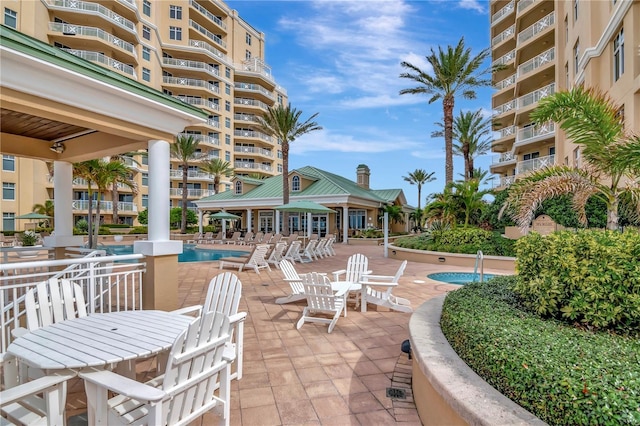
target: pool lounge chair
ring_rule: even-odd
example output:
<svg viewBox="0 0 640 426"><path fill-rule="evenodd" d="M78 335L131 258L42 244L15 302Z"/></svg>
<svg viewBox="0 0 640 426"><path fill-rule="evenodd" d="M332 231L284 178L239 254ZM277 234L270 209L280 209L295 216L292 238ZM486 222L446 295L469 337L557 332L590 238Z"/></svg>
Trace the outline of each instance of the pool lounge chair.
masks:
<svg viewBox="0 0 640 426"><path fill-rule="evenodd" d="M228 266L238 268L240 273L245 268L252 268L258 275L260 269L267 269L271 271L270 265L266 262L265 256L269 247L268 245L256 245L249 258L235 257L227 257L219 259L219 268L221 269Z"/></svg>
<svg viewBox="0 0 640 426"><path fill-rule="evenodd" d="M231 238L223 241L227 244L235 244L239 243L241 235L241 232L237 231L233 233Z"/></svg>

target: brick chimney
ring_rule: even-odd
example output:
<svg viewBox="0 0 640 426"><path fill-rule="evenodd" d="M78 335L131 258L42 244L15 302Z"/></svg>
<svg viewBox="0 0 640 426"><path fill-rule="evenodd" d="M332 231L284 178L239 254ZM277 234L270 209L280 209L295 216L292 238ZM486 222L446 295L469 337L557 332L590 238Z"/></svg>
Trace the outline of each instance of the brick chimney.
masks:
<svg viewBox="0 0 640 426"><path fill-rule="evenodd" d="M367 165L363 164L359 164L357 168L357 185L365 189L369 189L369 184L370 170Z"/></svg>

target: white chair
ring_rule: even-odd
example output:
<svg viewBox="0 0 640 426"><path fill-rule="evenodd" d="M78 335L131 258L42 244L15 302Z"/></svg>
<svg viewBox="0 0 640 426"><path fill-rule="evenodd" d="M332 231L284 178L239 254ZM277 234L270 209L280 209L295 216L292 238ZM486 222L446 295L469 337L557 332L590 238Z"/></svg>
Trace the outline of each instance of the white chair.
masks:
<svg viewBox="0 0 640 426"><path fill-rule="evenodd" d="M311 262L315 259L317 259L317 257L315 257L315 248L317 244L318 240L310 240L307 244L302 252L299 253L301 258L302 262Z"/></svg>
<svg viewBox="0 0 640 426"><path fill-rule="evenodd" d="M195 241L199 244L204 244L208 243L212 238L213 240L213 232L209 231L210 232L205 232L204 235L202 235Z"/></svg>
<svg viewBox="0 0 640 426"><path fill-rule="evenodd" d="M199 233L195 233L192 239L188 239L184 242L187 244L196 244L201 240L204 238L204 234L197 232Z"/></svg>
<svg viewBox="0 0 640 426"><path fill-rule="evenodd" d="M335 242L336 239L333 235L329 237L325 248L326 253L330 256L335 256L335 250L333 246Z"/></svg>
<svg viewBox="0 0 640 426"><path fill-rule="evenodd" d="M270 265L266 261L265 257L269 247L268 245L256 245L250 256L248 258L236 257L228 257L219 259L219 270L226 266L237 267L241 273L244 268L251 268L258 274L260 273L259 269L267 269L271 271Z"/></svg>
<svg viewBox="0 0 640 426"><path fill-rule="evenodd" d="M293 263L298 262L302 263L302 259L300 255L300 250L301 242L297 240L293 240L295 241L291 241L283 258L289 260Z"/></svg>
<svg viewBox="0 0 640 426"><path fill-rule="evenodd" d="M223 241L227 244L235 244L239 243L241 234L242 233L237 231L233 233L231 238Z"/></svg>
<svg viewBox="0 0 640 426"><path fill-rule="evenodd" d="M319 240L318 241L314 249L314 257L317 259L323 258L327 256L329 256L328 255L325 250L326 245L328 241L328 239L327 238L323 238Z"/></svg>
<svg viewBox="0 0 640 426"><path fill-rule="evenodd" d="M283 259L284 252L286 248L286 243L282 243L278 242L280 243L276 243L267 260L268 264L272 264L278 269L280 269L280 263Z"/></svg>
<svg viewBox="0 0 640 426"><path fill-rule="evenodd" d="M305 299L304 288L302 284L302 279L295 269L294 265L288 259L283 259L280 263L280 268L284 275L284 281L288 282L291 288L291 293L287 296L276 299L276 304L285 304Z"/></svg>
<svg viewBox="0 0 640 426"><path fill-rule="evenodd" d="M401 263L399 268L394 276L370 275L363 275L361 283L362 287L361 294L361 311L366 312L368 303L386 307L390 309L402 312L413 312L410 301L406 299L394 296L391 289L398 286L399 280L403 273L407 264L406 260Z"/></svg>
<svg viewBox="0 0 640 426"><path fill-rule="evenodd" d="M251 244L253 241L254 233L251 231L247 231L249 232L246 232L245 236L241 238L238 242L239 245L244 245Z"/></svg>
<svg viewBox="0 0 640 426"><path fill-rule="evenodd" d="M3 375L4 388L0 393L0 425L66 425L65 408L66 382L76 375L72 373L68 373L45 376L19 385L19 376L16 358L7 354L0 354L0 365Z"/></svg>
<svg viewBox="0 0 640 426"><path fill-rule="evenodd" d="M340 283L349 283L349 293L347 296L347 301L349 301L348 297L351 292L355 292L355 299L351 300L355 302L357 307L359 300L359 295L362 289L362 285L360 283L364 275L371 273L368 269L368 259L364 254L356 253L348 258L346 269L335 271L333 272L334 280L334 285ZM345 316L347 316L346 303L345 304Z"/></svg>
<svg viewBox="0 0 640 426"><path fill-rule="evenodd" d="M329 323L328 333L332 332L337 322L344 307L344 297L347 289L334 293L329 279L324 275L313 272L301 276L304 289L305 296L307 300L307 305L304 309L301 317L297 323L296 328L300 329L305 322ZM331 316L330 318L316 316L316 314L323 314Z"/></svg>
<svg viewBox="0 0 640 426"><path fill-rule="evenodd" d="M125 424L148 425L185 425L189 424L210 410L215 409L221 417L221 424L229 425L230 399L230 365L223 355L226 343L230 336L229 318L225 314L214 312L205 312L202 316L195 319L184 332L179 335L174 342L169 356L164 374L145 383L141 383L109 371L84 372L79 375L85 382L89 423L107 425ZM108 399L109 391L117 395Z"/></svg>

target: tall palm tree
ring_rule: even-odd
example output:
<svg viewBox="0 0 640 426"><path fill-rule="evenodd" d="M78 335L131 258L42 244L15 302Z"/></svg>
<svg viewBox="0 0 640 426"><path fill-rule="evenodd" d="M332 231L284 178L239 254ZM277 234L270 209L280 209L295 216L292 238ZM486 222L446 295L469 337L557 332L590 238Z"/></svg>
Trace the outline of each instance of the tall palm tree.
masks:
<svg viewBox="0 0 640 426"><path fill-rule="evenodd" d="M112 156L110 157L111 161L120 161L124 162L128 159L138 166L141 164L133 157L138 156L147 157L148 155L147 151L136 151L134 152L128 152ZM119 193L118 184L114 183L112 186L112 194L111 199L113 200L112 219L113 223L119 223Z"/></svg>
<svg viewBox="0 0 640 426"><path fill-rule="evenodd" d="M446 185L442 193L431 194L429 198L431 201L425 206L424 211L426 222L439 221L454 228L457 223L457 215L461 208L460 203L452 188L452 183Z"/></svg>
<svg viewBox="0 0 640 426"><path fill-rule="evenodd" d="M535 122L541 123L551 120L559 123L569 139L579 146L584 163L581 167L555 166L536 171L509 188L509 195L502 210L507 212L522 229L527 229L538 206L545 200L559 195L570 194L573 198L573 206L581 223L588 225L585 208L588 199L593 196L603 200L607 207L607 229L614 230L618 228L618 211L621 199L626 199L635 213L640 215L640 155L633 155L640 153L640 135L626 133L623 118L619 115L620 108L603 92L597 89L577 86L569 91L560 91L541 99L537 107L530 115Z"/></svg>
<svg viewBox="0 0 640 426"><path fill-rule="evenodd" d="M42 204L35 204L32 208L32 212L45 215L50 216L50 219L47 219L48 225L50 227L54 227L54 217L55 211L54 202L51 200L47 200Z"/></svg>
<svg viewBox="0 0 640 426"><path fill-rule="evenodd" d="M418 193L418 210L421 210L421 192L422 186L426 183L434 181L436 178L433 176L435 172L428 173L423 169L417 169L413 172L408 173L408 176L403 176L403 179L408 182L412 185L417 185Z"/></svg>
<svg viewBox="0 0 640 426"><path fill-rule="evenodd" d="M439 45L437 54L432 48L431 53L426 59L433 69L433 76L410 63L402 61L401 66L408 69L408 72L400 74L400 78L404 78L417 82L418 86L401 90L399 94L425 94L430 95L429 104L441 99L443 108L445 149L446 160L445 165L445 183L453 182L453 150L452 139L453 113L456 95L461 95L466 99L476 99L476 88L490 85L492 80L481 77L490 73L494 68L479 70L481 65L490 55L490 49L484 49L478 55L471 57L471 48L465 48L463 36L455 48L449 45L445 51Z"/></svg>
<svg viewBox="0 0 640 426"><path fill-rule="evenodd" d="M87 182L88 204L88 212L87 221L89 233L89 247L92 248L92 240L91 236L92 234L93 212L93 196L94 192L93 187L93 179L98 160L89 160L82 162L73 164L73 176L79 178L83 179Z"/></svg>
<svg viewBox="0 0 640 426"><path fill-rule="evenodd" d="M289 182L288 178L289 170L289 144L301 136L313 131L322 130L322 128L317 122L313 121L319 114L314 112L306 121L301 121L302 112L291 106L290 104L285 107L279 104L270 108L261 116L257 118L259 129L265 133L278 139L281 144L283 167L282 175L283 183L283 204L289 203ZM288 214L285 212L283 216L284 232L288 236Z"/></svg>
<svg viewBox="0 0 640 426"><path fill-rule="evenodd" d="M182 169L182 200L181 231L182 235L186 233L187 221L187 207L188 185L188 179L189 163L198 160L203 156L199 152L199 141L192 135L178 135L174 143L170 147L171 156L175 159L179 161Z"/></svg>
<svg viewBox="0 0 640 426"><path fill-rule="evenodd" d="M213 158L215 159L206 160L200 163L199 168L203 171L210 174L214 177L214 193L218 195L220 182L222 176L229 176L233 174L234 170L230 163L226 161L219 158Z"/></svg>

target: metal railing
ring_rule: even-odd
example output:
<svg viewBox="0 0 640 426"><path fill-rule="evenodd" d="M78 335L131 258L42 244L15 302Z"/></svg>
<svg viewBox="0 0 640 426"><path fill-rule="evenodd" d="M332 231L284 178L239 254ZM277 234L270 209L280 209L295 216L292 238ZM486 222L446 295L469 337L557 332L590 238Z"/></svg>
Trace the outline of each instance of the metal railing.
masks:
<svg viewBox="0 0 640 426"><path fill-rule="evenodd" d="M501 90L514 84L516 80L516 74L514 74L494 84L494 88L498 90Z"/></svg>
<svg viewBox="0 0 640 426"><path fill-rule="evenodd" d="M101 15L113 23L133 33L136 32L135 24L131 21L127 19L107 8L95 2L87 2L75 0L47 0L45 4L58 9L70 9L85 13Z"/></svg>
<svg viewBox="0 0 640 426"><path fill-rule="evenodd" d="M496 107L493 111L495 115L499 115L509 111L515 110L516 108L517 103L515 99L512 99L512 100L505 103Z"/></svg>
<svg viewBox="0 0 640 426"><path fill-rule="evenodd" d="M206 72L214 76L219 77L219 69L216 68L206 63L198 61L194 61L182 59L170 58L165 57L163 60L163 65L183 68L193 70L201 70Z"/></svg>
<svg viewBox="0 0 640 426"><path fill-rule="evenodd" d="M248 137L260 139L266 141L271 142L271 137L268 135L261 132L248 130L234 130L234 136L241 137L245 138L244 137L248 138Z"/></svg>
<svg viewBox="0 0 640 426"><path fill-rule="evenodd" d="M544 65L548 63L552 63L555 58L555 49L554 47L544 52L525 62L518 66L517 75L520 77L525 75Z"/></svg>
<svg viewBox="0 0 640 426"><path fill-rule="evenodd" d="M263 87L257 84L253 84L238 82L234 83L235 89L246 90L248 91L260 93L272 100L276 98L274 96L270 91Z"/></svg>
<svg viewBox="0 0 640 426"><path fill-rule="evenodd" d="M137 205L133 202L118 202L117 206L120 212L124 212L128 211L135 212L137 211ZM74 200L72 203L72 210L78 211L88 210L89 206L89 200ZM113 211L113 201L100 201L100 208L101 212ZM92 204L93 204L94 210L98 202L94 200Z"/></svg>
<svg viewBox="0 0 640 426"><path fill-rule="evenodd" d="M553 122L547 122L519 129L517 133L516 139L516 143L522 143L536 138L545 136L553 134L555 131L555 126Z"/></svg>
<svg viewBox="0 0 640 426"><path fill-rule="evenodd" d="M220 46L226 49L226 44L219 35L214 34L204 27L200 25L196 22L190 19L189 22L190 26Z"/></svg>
<svg viewBox="0 0 640 426"><path fill-rule="evenodd" d="M218 17L212 14L206 9L193 0L190 0L189 4L195 9L197 10L204 15L209 19L214 22L223 29L227 28L225 23Z"/></svg>
<svg viewBox="0 0 640 426"><path fill-rule="evenodd" d="M226 61L227 58L225 54L220 51L206 42L198 40L190 40L189 45L192 47L203 49L215 57Z"/></svg>
<svg viewBox="0 0 640 426"><path fill-rule="evenodd" d="M117 70L126 74L132 78L137 79L134 68L131 66L116 60L99 52L62 48L62 50L66 51L76 56L95 63L99 63L106 66L107 68Z"/></svg>
<svg viewBox="0 0 640 426"><path fill-rule="evenodd" d="M492 39L491 43L492 47L508 38L512 38L515 33L515 24L503 31Z"/></svg>
<svg viewBox="0 0 640 426"><path fill-rule="evenodd" d="M518 162L516 166L516 174L519 175L529 172L552 166L555 161L555 155L550 155L548 156L535 158Z"/></svg>
<svg viewBox="0 0 640 426"><path fill-rule="evenodd" d="M515 59L515 50L510 51L506 53L506 54L492 62L493 67L494 66L503 65Z"/></svg>
<svg viewBox="0 0 640 426"><path fill-rule="evenodd" d="M110 45L125 51L136 57L137 57L134 46L131 44L107 32L100 28L94 27L71 24L53 22L49 22L49 30L55 32L59 32L65 35L77 35L100 38Z"/></svg>
<svg viewBox="0 0 640 426"><path fill-rule="evenodd" d="M255 170L272 171L272 166L259 163L246 162L236 161L233 166L237 169L250 169Z"/></svg>
<svg viewBox="0 0 640 426"><path fill-rule="evenodd" d="M199 88L203 88L207 90L216 94L220 94L220 89L215 85L208 82L209 81L188 78L178 77L169 77L165 76L163 79L163 83L166 84L178 85L194 87Z"/></svg>
<svg viewBox="0 0 640 426"><path fill-rule="evenodd" d="M493 164L512 161L516 160L516 156L511 152L506 152L499 155L500 156L495 156L493 159Z"/></svg>
<svg viewBox="0 0 640 426"><path fill-rule="evenodd" d="M260 108L266 110L268 109L268 105L263 102L254 99L240 98L234 98L234 104L239 105L255 106Z"/></svg>
<svg viewBox="0 0 640 426"><path fill-rule="evenodd" d="M239 153L243 153L258 154L263 156L272 157L273 157L273 154L271 150L258 147L244 146L235 146L234 148L234 152Z"/></svg>
<svg viewBox="0 0 640 426"><path fill-rule="evenodd" d="M256 57L249 59L240 64L235 64L236 73L249 72L257 73L264 77L269 81L274 82L274 79L271 72L271 68L259 57Z"/></svg>
<svg viewBox="0 0 640 426"><path fill-rule="evenodd" d="M219 105L211 101L201 98L190 97L177 95L176 97L174 94L174 98L178 99L186 103L193 105L202 106L210 109L215 111L219 111Z"/></svg>
<svg viewBox="0 0 640 426"><path fill-rule="evenodd" d="M515 4L513 0L509 2L509 3L492 15L491 19L491 23L492 25L500 21L505 17L509 15L510 13L514 11L514 8Z"/></svg>
<svg viewBox="0 0 640 426"><path fill-rule="evenodd" d="M518 34L518 43L522 43L530 39L541 32L548 28L553 27L555 20L555 12L551 12L551 13L541 19L532 25L528 27L522 31Z"/></svg>
<svg viewBox="0 0 640 426"><path fill-rule="evenodd" d="M551 83L551 84L522 96L517 99L517 107L522 108L526 107L538 102L543 98L552 94L555 92L555 83Z"/></svg>
<svg viewBox="0 0 640 426"><path fill-rule="evenodd" d="M473 282L475 282L477 273L478 273L478 266L480 267L479 280L480 283L482 283L484 278L484 267L483 262L484 258L482 250L478 250L475 262L473 280Z"/></svg>

